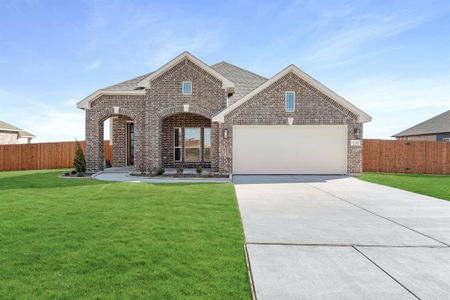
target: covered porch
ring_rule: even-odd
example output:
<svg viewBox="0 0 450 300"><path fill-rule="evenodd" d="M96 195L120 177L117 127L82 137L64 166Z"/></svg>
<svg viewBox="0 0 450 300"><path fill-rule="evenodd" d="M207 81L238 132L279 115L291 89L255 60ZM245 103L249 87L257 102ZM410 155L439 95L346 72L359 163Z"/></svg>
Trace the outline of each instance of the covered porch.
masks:
<svg viewBox="0 0 450 300"><path fill-rule="evenodd" d="M168 172L176 173L176 168L181 167L187 172L195 173L195 169L200 166L206 171L217 172L218 150L218 127L215 131L209 114L195 111L189 112L175 108L165 113L146 115L138 115L121 108L115 109L109 109L102 113L86 119L86 127L87 145L86 149L87 169L89 173L96 173L100 171L114 172L118 168L127 168L136 173L154 174L162 167ZM110 164L105 163L103 148L104 125L107 121L110 125L110 131L107 135L111 142L112 158ZM108 171L106 167L113 167ZM144 122L146 118L150 122Z"/></svg>

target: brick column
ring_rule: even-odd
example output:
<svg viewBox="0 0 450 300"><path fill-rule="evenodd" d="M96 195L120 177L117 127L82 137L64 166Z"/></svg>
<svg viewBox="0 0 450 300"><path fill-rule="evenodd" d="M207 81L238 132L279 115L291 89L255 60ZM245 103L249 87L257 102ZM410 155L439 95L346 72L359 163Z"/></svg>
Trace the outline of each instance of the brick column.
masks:
<svg viewBox="0 0 450 300"><path fill-rule="evenodd" d="M85 152L86 160L86 164L87 173L95 173L103 170L104 155L103 136L103 123L94 118L90 115L90 111L87 110L86 113L85 123L86 135L86 154Z"/></svg>
<svg viewBox="0 0 450 300"><path fill-rule="evenodd" d="M232 125L224 123L220 123L218 128L219 134L218 133L219 139L219 173L224 174L228 174L232 173ZM224 135L224 129L228 129L228 136L225 140Z"/></svg>
<svg viewBox="0 0 450 300"><path fill-rule="evenodd" d="M362 145L363 137L363 123L357 123L353 124L348 124L348 155L347 160L348 162L347 171L349 175L357 175L362 174L363 170L363 165L362 161L363 157ZM354 135L354 130L356 127L360 132L361 146L351 146L350 140L357 138Z"/></svg>
<svg viewBox="0 0 450 300"><path fill-rule="evenodd" d="M112 118L112 163L111 161L113 167L125 167L127 163L127 159L126 154L127 156L126 143L127 145L126 137L127 125L126 120L130 118L120 116Z"/></svg>
<svg viewBox="0 0 450 300"><path fill-rule="evenodd" d="M211 125L211 168L212 172L219 172L219 136L220 134L219 123L215 122L214 121Z"/></svg>
<svg viewBox="0 0 450 300"><path fill-rule="evenodd" d="M144 157L145 150L144 143L145 136L144 132L145 128L143 120L143 118L141 117L135 120L134 121L134 152L134 166L135 172L140 173L142 168L143 169L145 170L145 165L146 163Z"/></svg>
<svg viewBox="0 0 450 300"><path fill-rule="evenodd" d="M161 142L162 122L156 115L149 119L149 125L147 129L148 136L147 137L149 145L149 155L146 159L148 162L147 166L149 172L154 172L162 165L161 150Z"/></svg>

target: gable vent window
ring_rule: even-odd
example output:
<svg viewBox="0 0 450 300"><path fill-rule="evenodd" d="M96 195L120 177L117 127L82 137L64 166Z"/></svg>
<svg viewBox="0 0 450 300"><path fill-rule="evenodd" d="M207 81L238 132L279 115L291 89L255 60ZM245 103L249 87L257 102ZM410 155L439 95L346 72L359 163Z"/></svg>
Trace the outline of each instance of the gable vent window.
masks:
<svg viewBox="0 0 450 300"><path fill-rule="evenodd" d="M285 111L288 112L294 112L295 110L295 92L286 92L285 95Z"/></svg>
<svg viewBox="0 0 450 300"><path fill-rule="evenodd" d="M186 81L182 82L182 91L183 95L191 95L192 93L192 82L190 81Z"/></svg>

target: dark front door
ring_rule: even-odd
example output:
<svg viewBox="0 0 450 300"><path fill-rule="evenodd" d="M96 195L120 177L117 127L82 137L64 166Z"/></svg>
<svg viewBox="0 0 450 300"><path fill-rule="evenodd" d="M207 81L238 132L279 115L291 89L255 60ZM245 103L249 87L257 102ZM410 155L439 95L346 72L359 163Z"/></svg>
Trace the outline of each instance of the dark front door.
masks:
<svg viewBox="0 0 450 300"><path fill-rule="evenodd" d="M134 123L127 123L127 140L128 138L127 145L127 164L129 165L133 165L134 163Z"/></svg>

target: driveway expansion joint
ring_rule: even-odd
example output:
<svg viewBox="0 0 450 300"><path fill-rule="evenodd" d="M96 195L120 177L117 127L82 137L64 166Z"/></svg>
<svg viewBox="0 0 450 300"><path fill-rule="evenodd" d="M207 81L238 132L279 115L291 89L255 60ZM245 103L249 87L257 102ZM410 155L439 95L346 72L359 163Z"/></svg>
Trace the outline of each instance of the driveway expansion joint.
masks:
<svg viewBox="0 0 450 300"><path fill-rule="evenodd" d="M353 246L352 248L359 253L374 265L388 276L393 280L407 291L413 296L417 299L421 300L421 298L420 298L409 289L393 276L390 274L379 265L371 259L365 254L356 247Z"/></svg>

